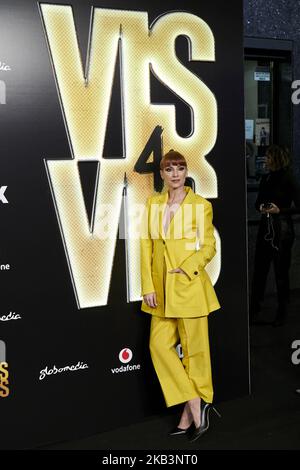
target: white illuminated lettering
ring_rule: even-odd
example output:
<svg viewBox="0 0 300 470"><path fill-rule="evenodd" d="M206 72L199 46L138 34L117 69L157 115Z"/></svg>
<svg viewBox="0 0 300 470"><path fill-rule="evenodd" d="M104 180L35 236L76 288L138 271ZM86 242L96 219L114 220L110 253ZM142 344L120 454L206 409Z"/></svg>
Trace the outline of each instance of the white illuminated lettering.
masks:
<svg viewBox="0 0 300 470"><path fill-rule="evenodd" d="M10 270L10 264L0 264L0 271L3 271Z"/></svg>
<svg viewBox="0 0 300 470"><path fill-rule="evenodd" d="M6 345L4 341L2 340L0 340L0 363L2 362L6 362Z"/></svg>
<svg viewBox="0 0 300 470"><path fill-rule="evenodd" d="M7 188L7 186L1 186L0 189L0 201L5 204L9 203L9 201L7 199L4 194Z"/></svg>
<svg viewBox="0 0 300 470"><path fill-rule="evenodd" d="M197 16L185 12L165 13L149 28L147 12L94 8L86 69L83 70L71 6L46 4L40 4L40 10L44 25L72 155L72 159L45 160L46 167L78 306L84 308L106 305L108 296L122 201L125 172L127 180L126 205L128 214L132 214L132 208L144 203L147 196L153 193L154 173L142 174L133 169L154 131L160 140L163 128L164 149L175 148L188 157L189 173L204 197L217 198L217 179L214 171L205 158L215 144L217 133L217 105L214 95L200 79L181 64L175 53L175 39L183 34L189 42L189 60L214 61L214 37L208 25ZM123 135L123 154L118 156L104 155L104 144L118 54L120 59ZM181 137L176 133L175 109L173 105L152 104L150 98L150 71L166 86L179 96L190 107L192 119L192 133L186 137ZM100 166L97 176L97 188L91 227L87 217L79 175L78 161L98 161ZM139 238L129 236L126 245L128 301L140 300L140 279ZM220 259L218 254L210 265L210 276L214 282L218 276ZM140 216L138 212L135 218L127 217L128 233L136 233L132 226Z"/></svg>

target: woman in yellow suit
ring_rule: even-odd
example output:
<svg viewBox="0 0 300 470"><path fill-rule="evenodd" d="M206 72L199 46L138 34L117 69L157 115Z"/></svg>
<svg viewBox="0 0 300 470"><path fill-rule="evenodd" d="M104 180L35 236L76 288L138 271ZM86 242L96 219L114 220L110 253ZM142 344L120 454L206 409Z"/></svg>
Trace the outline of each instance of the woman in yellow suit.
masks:
<svg viewBox="0 0 300 470"><path fill-rule="evenodd" d="M209 313L221 308L210 279L204 268L216 253L211 203L193 191L190 187L184 185L187 174L187 164L185 158L178 152L171 150L162 159L160 165L160 173L167 189L148 198L142 225L141 242L142 311L151 313L150 350L153 364L162 388L167 407L185 403L179 424L171 431L170 435L186 434L189 430L193 430L191 441L198 439L209 427L209 412L213 399L213 391L207 317ZM177 353L176 346L180 341L184 356L182 362Z"/></svg>

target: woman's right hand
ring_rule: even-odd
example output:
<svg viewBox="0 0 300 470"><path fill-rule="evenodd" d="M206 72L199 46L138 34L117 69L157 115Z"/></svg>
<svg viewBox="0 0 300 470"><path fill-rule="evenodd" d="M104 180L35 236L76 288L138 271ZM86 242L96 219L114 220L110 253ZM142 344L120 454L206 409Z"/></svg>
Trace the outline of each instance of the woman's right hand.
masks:
<svg viewBox="0 0 300 470"><path fill-rule="evenodd" d="M143 297L143 299L146 304L147 305L152 308L156 308L157 307L156 292L151 292L153 293L145 294Z"/></svg>

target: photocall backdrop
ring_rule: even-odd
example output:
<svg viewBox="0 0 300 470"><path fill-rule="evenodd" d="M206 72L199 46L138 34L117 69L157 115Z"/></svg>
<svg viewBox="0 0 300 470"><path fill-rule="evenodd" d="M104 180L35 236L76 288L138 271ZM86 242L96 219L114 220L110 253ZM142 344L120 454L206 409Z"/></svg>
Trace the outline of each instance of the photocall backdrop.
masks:
<svg viewBox="0 0 300 470"><path fill-rule="evenodd" d="M189 166L188 184L213 203L218 253L208 268L222 307L209 316L212 359L216 401L232 399L249 393L244 133L243 120L243 55L242 0L233 0L230 9L222 0L198 1L71 1L67 3L6 0L1 2L0 21L0 121L1 134L0 187L1 234L0 239L0 413L2 425L1 448L33 447L43 443L81 437L137 421L166 409L162 394L151 363L148 346L150 316L140 311L139 241L127 236L134 225L135 214L131 212L136 203L144 203L148 195L163 188L159 173L159 162L163 153L173 147L186 156ZM109 223L113 236L104 239L100 235ZM100 213L106 203L107 213Z"/></svg>

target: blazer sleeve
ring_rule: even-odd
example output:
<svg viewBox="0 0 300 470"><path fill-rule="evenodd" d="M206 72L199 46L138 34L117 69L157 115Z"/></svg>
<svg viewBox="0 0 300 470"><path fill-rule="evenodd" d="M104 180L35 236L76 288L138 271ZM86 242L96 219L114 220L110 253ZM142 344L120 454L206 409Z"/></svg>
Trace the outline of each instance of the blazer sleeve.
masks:
<svg viewBox="0 0 300 470"><path fill-rule="evenodd" d="M212 222L213 216L212 204L207 200L204 207L204 217L203 238L200 249L194 252L187 258L183 262L179 267L186 273L191 280L192 280L199 275L199 271L205 268L209 261L213 258L216 253L216 243L214 235L214 227Z"/></svg>
<svg viewBox="0 0 300 470"><path fill-rule="evenodd" d="M151 273L152 269L153 242L151 237L149 221L150 219L151 196L147 200L143 213L141 225L140 242L140 256L141 278L141 294L142 296L146 294L151 293L155 291Z"/></svg>

